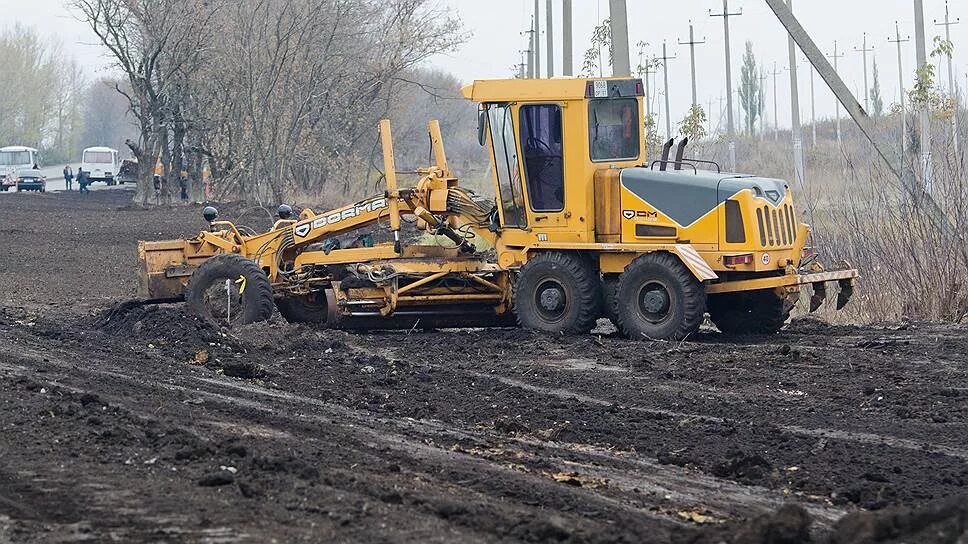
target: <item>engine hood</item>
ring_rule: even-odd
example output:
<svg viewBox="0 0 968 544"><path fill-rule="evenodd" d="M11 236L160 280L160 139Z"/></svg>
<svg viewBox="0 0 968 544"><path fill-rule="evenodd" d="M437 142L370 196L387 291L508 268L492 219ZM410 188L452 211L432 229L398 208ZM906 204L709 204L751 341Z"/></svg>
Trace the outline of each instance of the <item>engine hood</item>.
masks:
<svg viewBox="0 0 968 544"><path fill-rule="evenodd" d="M775 207L779 206L785 199L789 189L786 181L749 175L703 171L693 172L691 168L687 171L661 171L638 167L625 169L621 173L621 184L630 192L684 227L689 226L741 191L752 190L754 195Z"/></svg>

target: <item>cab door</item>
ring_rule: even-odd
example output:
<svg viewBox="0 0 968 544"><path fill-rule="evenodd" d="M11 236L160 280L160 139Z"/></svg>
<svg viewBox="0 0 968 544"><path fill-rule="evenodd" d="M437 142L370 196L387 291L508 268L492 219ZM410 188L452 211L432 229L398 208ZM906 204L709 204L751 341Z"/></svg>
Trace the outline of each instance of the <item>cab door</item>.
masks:
<svg viewBox="0 0 968 544"><path fill-rule="evenodd" d="M498 207L501 226L506 229L528 229L528 216L526 212L524 189L521 174L521 166L515 134L514 109L513 104L489 104L487 108L487 118L493 153L493 161L497 186Z"/></svg>
<svg viewBox="0 0 968 544"><path fill-rule="evenodd" d="M518 107L519 133L523 173L525 181L528 209L532 229L538 231L565 225L566 196L565 192L562 111L561 105L556 103L545 104L525 104Z"/></svg>

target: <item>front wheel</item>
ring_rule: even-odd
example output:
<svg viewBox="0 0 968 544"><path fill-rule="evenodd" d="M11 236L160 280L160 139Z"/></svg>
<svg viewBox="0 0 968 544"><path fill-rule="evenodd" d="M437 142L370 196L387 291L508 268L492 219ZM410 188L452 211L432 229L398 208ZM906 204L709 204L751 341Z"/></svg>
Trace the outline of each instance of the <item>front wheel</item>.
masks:
<svg viewBox="0 0 968 544"><path fill-rule="evenodd" d="M698 331L705 317L705 294L701 284L676 256L661 251L644 255L632 262L620 276L616 294L613 299L614 309L618 328L631 339L681 340Z"/></svg>
<svg viewBox="0 0 968 544"><path fill-rule="evenodd" d="M593 329L600 314L601 288L600 276L588 260L576 253L548 252L533 257L520 271L514 290L513 308L520 325L524 328L559 334L583 334Z"/></svg>
<svg viewBox="0 0 968 544"><path fill-rule="evenodd" d="M210 323L231 328L240 325L269 320L273 312L273 297L271 285L266 275L255 262L235 254L223 254L208 259L192 274L186 293L186 302L190 311Z"/></svg>

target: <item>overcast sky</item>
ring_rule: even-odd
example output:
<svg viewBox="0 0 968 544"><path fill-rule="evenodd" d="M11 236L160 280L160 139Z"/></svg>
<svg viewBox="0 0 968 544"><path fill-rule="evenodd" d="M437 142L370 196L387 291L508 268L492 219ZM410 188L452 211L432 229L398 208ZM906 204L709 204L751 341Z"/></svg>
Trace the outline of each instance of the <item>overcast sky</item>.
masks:
<svg viewBox="0 0 968 544"><path fill-rule="evenodd" d="M696 47L699 99L707 109L712 100L711 118L718 119L725 86L722 18L710 18L709 10L722 11L721 0L682 0L675 2L628 0L630 43L648 42L647 55L661 54L662 42L667 40L670 56L679 56L668 63L672 119L680 119L691 103L689 49L676 43L688 39L689 21L693 20L697 39L708 43ZM914 35L913 0L797 0L794 11L821 48L831 54L836 40L845 56L840 61L840 72L863 104L863 57L855 48L861 48L864 31L875 50L869 59L871 71L875 57L880 71L882 95L888 108L899 96L896 46L886 40L894 35L894 22L900 21L902 38ZM455 11L473 37L455 53L434 58L431 65L452 72L463 80L509 77L528 41L521 33L529 27L535 0L435 0ZM755 54L771 70L775 61L782 74L777 77L781 126L790 124L790 74L784 70L789 64L786 34L763 0L730 0L730 11L742 11L744 15L730 19L735 90L746 40L753 41ZM109 62L90 31L65 8L64 0L0 0L0 27L17 22L37 28L43 35L56 36L87 68L92 78L109 70ZM575 70L577 74L594 25L608 15L608 0L574 0ZM964 89L968 70L968 1L951 1L951 17L966 20L951 28L955 51L957 84ZM945 30L932 24L944 18L945 0L924 0L929 39ZM834 99L817 77L816 104L818 117L833 117ZM804 119L810 121L810 72L802 65L800 72L801 103ZM907 87L913 79L915 52L913 43L904 44L903 59ZM561 0L553 0L556 40L561 40ZM546 0L540 0L542 34L544 34ZM555 51L556 74L561 72L560 44ZM542 70L546 71L545 39L542 35ZM768 119L772 119L772 85L769 91L770 102ZM942 82L947 82L946 66L942 67ZM637 62L637 52L633 52L633 67Z"/></svg>

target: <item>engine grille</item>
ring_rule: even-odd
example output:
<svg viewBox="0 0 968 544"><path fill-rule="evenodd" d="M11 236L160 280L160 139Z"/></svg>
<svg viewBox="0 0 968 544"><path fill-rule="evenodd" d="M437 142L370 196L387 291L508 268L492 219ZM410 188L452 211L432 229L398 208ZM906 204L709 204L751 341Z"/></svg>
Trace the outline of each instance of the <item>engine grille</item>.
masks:
<svg viewBox="0 0 968 544"><path fill-rule="evenodd" d="M760 245L765 248L787 247L792 246L796 239L796 216L792 206L785 204L779 208L774 208L770 206L764 206L756 210L757 222Z"/></svg>

